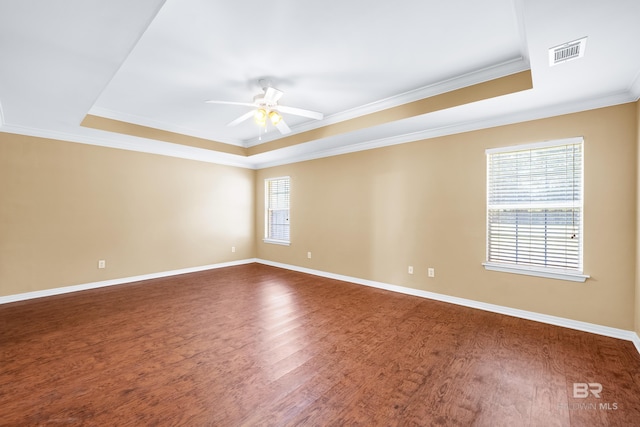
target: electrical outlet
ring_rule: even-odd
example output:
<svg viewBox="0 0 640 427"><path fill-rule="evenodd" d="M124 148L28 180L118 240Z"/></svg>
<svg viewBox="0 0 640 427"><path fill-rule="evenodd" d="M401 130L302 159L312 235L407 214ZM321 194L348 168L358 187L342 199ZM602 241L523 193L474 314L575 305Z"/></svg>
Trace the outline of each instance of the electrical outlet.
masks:
<svg viewBox="0 0 640 427"><path fill-rule="evenodd" d="M312 258L312 256L311 252L307 252L307 258L310 259Z"/></svg>
<svg viewBox="0 0 640 427"><path fill-rule="evenodd" d="M435 277L435 269L433 268L428 268L428 277Z"/></svg>
<svg viewBox="0 0 640 427"><path fill-rule="evenodd" d="M106 267L106 261L104 260L99 260L98 263L98 268L101 269L105 269Z"/></svg>
<svg viewBox="0 0 640 427"><path fill-rule="evenodd" d="M413 266L409 266L408 269L408 274L413 274L414 272Z"/></svg>
<svg viewBox="0 0 640 427"><path fill-rule="evenodd" d="M234 253L236 252L236 247L234 246L231 247L231 252Z"/></svg>

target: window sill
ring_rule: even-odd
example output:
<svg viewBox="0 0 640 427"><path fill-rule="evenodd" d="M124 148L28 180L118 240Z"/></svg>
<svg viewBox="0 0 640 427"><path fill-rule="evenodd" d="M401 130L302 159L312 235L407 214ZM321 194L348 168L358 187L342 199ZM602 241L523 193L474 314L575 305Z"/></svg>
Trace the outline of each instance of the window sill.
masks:
<svg viewBox="0 0 640 427"><path fill-rule="evenodd" d="M483 265L486 270L502 272L525 275L541 277L578 282L585 282L590 276L575 272L570 272L558 269L546 269L530 267L492 263L488 262L484 262Z"/></svg>
<svg viewBox="0 0 640 427"><path fill-rule="evenodd" d="M288 241L277 240L271 239L266 239L267 238L263 239L264 244L265 243L281 245L286 246L290 246L290 242Z"/></svg>

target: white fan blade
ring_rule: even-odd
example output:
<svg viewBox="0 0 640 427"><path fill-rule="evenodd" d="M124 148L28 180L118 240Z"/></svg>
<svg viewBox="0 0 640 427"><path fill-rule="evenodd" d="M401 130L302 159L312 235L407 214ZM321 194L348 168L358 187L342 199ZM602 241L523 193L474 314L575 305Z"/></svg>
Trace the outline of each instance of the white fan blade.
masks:
<svg viewBox="0 0 640 427"><path fill-rule="evenodd" d="M291 133L291 129L289 127L282 118L275 126L279 130L281 134L286 134Z"/></svg>
<svg viewBox="0 0 640 427"><path fill-rule="evenodd" d="M281 112L309 118L320 120L324 117L322 113L293 107L290 107L279 105L273 108Z"/></svg>
<svg viewBox="0 0 640 427"><path fill-rule="evenodd" d="M226 125L228 126L235 126L240 123L248 119L254 115L255 111L256 110L251 110L253 111L250 111L237 118L231 122Z"/></svg>
<svg viewBox="0 0 640 427"><path fill-rule="evenodd" d="M253 103L234 102L226 101L211 100L207 100L206 103L215 104L235 105L247 106L252 107L257 106Z"/></svg>
<svg viewBox="0 0 640 427"><path fill-rule="evenodd" d="M283 92L279 90L272 87L266 87L265 92L264 99L267 104L274 105L276 104L279 99L283 96Z"/></svg>

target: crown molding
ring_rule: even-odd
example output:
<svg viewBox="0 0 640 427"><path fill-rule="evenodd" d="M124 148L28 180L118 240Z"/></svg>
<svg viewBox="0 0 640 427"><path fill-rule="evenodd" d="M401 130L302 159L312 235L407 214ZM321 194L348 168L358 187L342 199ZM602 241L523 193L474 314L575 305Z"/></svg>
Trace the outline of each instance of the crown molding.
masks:
<svg viewBox="0 0 640 427"><path fill-rule="evenodd" d="M319 121L312 120L291 127L292 134L300 133L348 120L447 92L514 74L529 69L529 61L522 56L499 64L419 88L348 110L330 115ZM205 139L214 139L211 135L192 129L135 115L95 106L87 113L92 115L172 132ZM229 144L248 148L279 139L281 135L274 133L246 140L234 140L215 138L217 141Z"/></svg>
<svg viewBox="0 0 640 427"><path fill-rule="evenodd" d="M269 152L271 160L259 160L261 155L245 157L177 144L119 134L115 135L107 132L81 127L82 133L75 133L71 131L56 131L6 124L0 110L0 132L12 133L126 150L167 156L249 169L260 169L373 149L455 134L568 114L638 101L640 88L640 79L636 78L632 91L621 92L594 99L590 99L506 115L461 123L378 139L358 142L327 149L316 150L302 146L293 146L302 153L289 155L291 147Z"/></svg>
<svg viewBox="0 0 640 427"><path fill-rule="evenodd" d="M530 68L528 61L521 57L496 65L468 73L433 84L422 87L345 111L333 114L320 121L311 121L292 127L292 134L300 133L374 113L408 103L435 96L444 93L525 71ZM279 135L273 136L262 136L261 141L256 138L245 141L247 148L269 142L278 139Z"/></svg>
<svg viewBox="0 0 640 427"><path fill-rule="evenodd" d="M523 55L523 61L529 63L529 47L527 37L525 21L524 4L524 0L513 0L513 10L517 24L518 31L519 35L520 47L520 51Z"/></svg>
<svg viewBox="0 0 640 427"><path fill-rule="evenodd" d="M93 106L87 114L134 124L166 131L182 134L189 136L206 139L213 140L227 144L243 147L245 147L244 141L227 139L221 139L210 134L173 124L131 114L116 111L100 107Z"/></svg>
<svg viewBox="0 0 640 427"><path fill-rule="evenodd" d="M166 156L250 169L255 167L244 157L189 146L118 134L116 139L108 132L85 128L80 128L84 131L80 133L35 128L18 125L4 125L0 128L1 132L51 139L125 150Z"/></svg>
<svg viewBox="0 0 640 427"><path fill-rule="evenodd" d="M637 97L627 91L614 94L595 99L585 100L506 115L434 128L427 129L422 131L373 140L322 150L305 153L271 161L257 162L253 163L254 169L260 169L311 160L390 146L472 131L490 128L558 116L612 106L636 101Z"/></svg>

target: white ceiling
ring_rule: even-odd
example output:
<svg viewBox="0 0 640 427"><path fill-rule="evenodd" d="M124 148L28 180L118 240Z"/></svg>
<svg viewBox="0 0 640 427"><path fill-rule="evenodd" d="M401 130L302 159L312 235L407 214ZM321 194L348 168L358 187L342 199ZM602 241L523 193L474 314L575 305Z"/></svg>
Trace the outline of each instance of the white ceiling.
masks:
<svg viewBox="0 0 640 427"><path fill-rule="evenodd" d="M640 37L640 0L587 1L583 0L427 0L375 2L361 0L313 2L277 0L271 2L204 0L56 0L0 0L0 130L248 167L260 167L403 142L633 101L640 97L640 56L632 46ZM81 127L79 122L89 114L247 147L281 137L273 128L258 139L259 128L250 120L232 128L225 125L247 111L247 107L204 103L209 99L248 102L261 90L257 80L265 78L284 93L281 104L324 112L325 120L317 121L284 115L294 134L426 97L531 68L533 89L247 157ZM552 67L548 63L548 48L588 36L585 57Z"/></svg>

